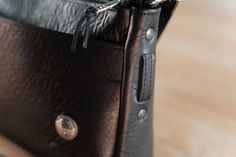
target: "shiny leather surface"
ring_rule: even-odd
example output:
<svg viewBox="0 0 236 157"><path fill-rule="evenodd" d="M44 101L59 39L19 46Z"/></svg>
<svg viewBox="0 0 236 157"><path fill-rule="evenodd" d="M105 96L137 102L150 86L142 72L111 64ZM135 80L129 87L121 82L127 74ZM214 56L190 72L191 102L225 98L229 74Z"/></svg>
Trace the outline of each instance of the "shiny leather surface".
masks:
<svg viewBox="0 0 236 157"><path fill-rule="evenodd" d="M101 5L101 1L94 0L90 1L74 0L13 0L0 0L0 15L5 17L19 22L24 24L28 24L43 28L69 34L74 34L78 23L79 23L83 16L85 11L88 7ZM130 17L129 9L116 8L118 11L112 10L108 10L99 14L94 18L92 20L90 27L93 28L90 33L92 34L101 36L103 39L118 42L125 42L129 24L129 15ZM162 33L172 14L177 4L175 1L167 2L161 4L162 9L161 18L160 16L159 34ZM85 21L81 23L79 33L80 31L81 36L85 33L86 23Z"/></svg>
<svg viewBox="0 0 236 157"><path fill-rule="evenodd" d="M154 56L152 61L150 65L154 70L155 66L155 62L156 40L157 40L159 19L161 11L161 8L157 9L147 9L133 8L132 12L131 23L127 40L125 48L125 59L122 90L119 125L118 132L117 149L116 149L118 157L152 157L152 109L153 87L154 79L150 80L152 90L150 99L140 102L137 97L138 93L139 78L140 66L141 66L140 61L142 57L148 54ZM148 114L145 119L139 120L138 117L139 110L146 109ZM146 32L151 28L155 30L152 39L148 40L146 37Z"/></svg>
<svg viewBox="0 0 236 157"><path fill-rule="evenodd" d="M171 13L165 18L161 12L161 8L154 9L128 8L119 10L96 38L89 40L88 49L82 49L82 40L79 44L78 52L70 53L70 48L72 36L57 30L53 31L27 25L23 25L4 19L0 19L0 117L0 132L12 139L37 156L42 157L66 157L70 156L77 157L152 157L152 100L153 86L154 78L147 76L150 95L144 97L146 98L138 102L139 83L140 77L140 59L145 55L152 55L151 60L148 58L149 71L153 71L155 66L155 47L158 36L165 26L170 17ZM65 141L60 138L56 132L54 126L54 121L59 114L65 114L70 116L76 120L80 128L78 137L73 141ZM142 120L138 119L138 112L142 109L146 109L148 114L146 118ZM154 28L154 38L147 40L146 35L146 31L150 28ZM11 20L13 16L9 16Z"/></svg>
<svg viewBox="0 0 236 157"><path fill-rule="evenodd" d="M0 0L0 14L5 17L17 21L27 24L34 25L43 28L70 34L74 34L75 29L78 22L82 17L86 8L93 6L97 6L100 4L95 3L87 2L72 0L18 0ZM97 16L97 18L93 19L92 25L96 31L100 31L106 27L115 15L115 12L111 11L105 11ZM81 27L81 33L84 32L85 26L84 22ZM97 22L95 25L95 20Z"/></svg>
<svg viewBox="0 0 236 157"><path fill-rule="evenodd" d="M123 55L124 47L114 43L109 43L96 40L90 41L88 50L81 48L76 52L70 53L71 36L65 34L34 28L25 25L21 25L2 19L0 21L0 132L23 146L37 156L42 157L66 157L70 156L77 157L111 157L114 151L120 101L121 80L123 63ZM75 119L79 126L79 133L76 139L72 141L65 141L60 138L56 132L54 126L54 121L59 114L64 114L70 116Z"/></svg>
<svg viewBox="0 0 236 157"><path fill-rule="evenodd" d="M74 34L78 23L80 23L80 26L78 26L81 36L85 33L86 23L83 19L84 13L86 9L92 6L98 6L98 3L87 2L75 0L0 0L0 15L18 22L25 24L33 25L38 27L56 31L69 34ZM110 10L105 11L99 14L95 17L91 19L92 21L90 24L91 30L91 34L97 35L101 34L104 38L113 40L118 42L120 41L124 41L126 36L129 18L126 18L127 14L121 13L118 8L118 11ZM112 29L112 32L106 28L111 26L110 25L118 27ZM118 18L124 20L122 21L116 19ZM83 20L81 23L80 20ZM116 25L113 24L116 23Z"/></svg>

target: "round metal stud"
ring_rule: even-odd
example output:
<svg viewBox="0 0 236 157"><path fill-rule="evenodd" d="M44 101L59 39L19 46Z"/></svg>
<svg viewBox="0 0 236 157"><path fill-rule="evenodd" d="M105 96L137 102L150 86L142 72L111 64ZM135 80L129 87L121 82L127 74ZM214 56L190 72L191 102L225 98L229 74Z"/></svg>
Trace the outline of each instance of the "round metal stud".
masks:
<svg viewBox="0 0 236 157"><path fill-rule="evenodd" d="M78 127L75 121L70 117L63 115L59 115L56 119L55 123L55 127L57 132L60 136L62 138L65 140L71 140L75 139L78 133Z"/></svg>
<svg viewBox="0 0 236 157"><path fill-rule="evenodd" d="M146 33L146 39L149 40L153 39L154 35L155 32L153 28L149 28Z"/></svg>
<svg viewBox="0 0 236 157"><path fill-rule="evenodd" d="M138 118L139 120L143 120L147 118L147 110L145 109L141 109L138 114Z"/></svg>

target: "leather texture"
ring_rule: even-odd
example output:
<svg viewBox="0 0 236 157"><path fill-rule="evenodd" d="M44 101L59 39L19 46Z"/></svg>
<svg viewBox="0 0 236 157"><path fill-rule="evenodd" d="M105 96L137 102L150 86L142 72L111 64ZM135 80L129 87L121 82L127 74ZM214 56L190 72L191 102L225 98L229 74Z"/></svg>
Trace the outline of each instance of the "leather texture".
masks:
<svg viewBox="0 0 236 157"><path fill-rule="evenodd" d="M0 14L4 17L0 19L0 132L25 148L37 157L152 157L152 105L156 50L156 42L170 17L176 3L163 7L154 8L126 7L118 7L116 12L108 11L95 18L92 25L98 24L95 30L99 32L96 36L89 40L88 49L82 49L82 39L80 39L76 52L71 52L72 32L82 15L81 9L85 8L79 1L63 0L45 0L35 3L37 0L23 0L19 7L12 7L17 0L0 0ZM55 118L60 114L64 114L73 118L79 124L79 133L74 141L65 141L57 134L54 125ZM144 109L148 114L143 118L138 117L139 111ZM154 30L152 39L146 36L148 29ZM171 11L168 15L164 14L162 9ZM82 33L85 26L81 26ZM74 5L75 1L79 5Z"/></svg>
<svg viewBox="0 0 236 157"><path fill-rule="evenodd" d="M149 74L154 76L155 62L156 43L158 32L159 16L160 18L161 8L155 9L147 9L133 8L132 12L131 23L125 49L124 73L123 76L122 93L119 122L118 134L117 147L116 151L118 157L152 157L152 104L153 92L151 92L151 96L143 101L138 101L139 84L140 72L140 68L145 68L145 64L140 64L141 59L146 56L151 56L148 60L149 70ZM142 119L138 119L138 114L142 109L146 109L147 113L146 117ZM148 79L149 83L143 85L147 88L152 88L149 90L153 91L153 87L154 79ZM153 37L149 40L146 36L147 32L150 28L154 30ZM153 76L148 76L151 78Z"/></svg>
<svg viewBox="0 0 236 157"><path fill-rule="evenodd" d="M59 32L70 34L74 34L78 23L82 23L78 26L81 36L85 35L86 25L86 21L80 21L84 19L83 18L85 10L90 7L95 7L100 5L106 2L105 0L101 1L94 0L90 1L74 0L11 0L0 0L0 16L2 16L24 24L27 24ZM92 28L90 34L97 36L99 36L103 39L118 42L125 43L129 24L129 18L130 16L129 9L126 8L126 12L123 6L122 9L118 7L118 8L105 11L99 14L91 20L90 27ZM171 1L160 4L162 9L160 20L159 31L159 35L162 33L172 14L177 4L175 1ZM131 3L132 1L127 2L124 0L123 3ZM136 2L139 3L139 1Z"/></svg>
<svg viewBox="0 0 236 157"><path fill-rule="evenodd" d="M119 110L122 75L124 47L119 45L96 40L90 41L88 49L79 48L78 52L70 53L71 36L55 32L34 28L24 25L17 24L7 20L1 19L0 26L0 112L0 132L23 146L37 156L42 157L66 157L70 156L77 157L111 157L114 151ZM72 141L65 141L60 138L54 127L54 121L59 114L64 114L69 116L76 120L79 126L79 133L76 139Z"/></svg>
<svg viewBox="0 0 236 157"><path fill-rule="evenodd" d="M155 64L154 63L155 59L155 55L152 53L149 53L145 54L140 57L139 70L138 91L137 89L137 99L139 102L143 102L149 100L150 100L152 93L153 84L154 76L154 68Z"/></svg>
<svg viewBox="0 0 236 157"><path fill-rule="evenodd" d="M18 22L25 24L33 25L38 27L56 31L69 34L74 34L78 24L80 23L79 27L79 34L83 35L85 34L86 22L83 18L85 10L90 7L102 5L98 3L72 0L9 0L0 0L0 15ZM126 18L127 14L122 13L118 11L112 10L108 10L98 14L98 15L91 19L90 28L92 28L90 34L97 35L101 34L104 38L112 40L119 42L125 41L125 34L127 34L127 29L128 25L127 20L130 18ZM116 23L116 28L112 27L112 32L109 32L109 30L104 30L111 27L110 25L114 26L114 23ZM122 18L124 21L118 20ZM117 21L117 16L119 18Z"/></svg>

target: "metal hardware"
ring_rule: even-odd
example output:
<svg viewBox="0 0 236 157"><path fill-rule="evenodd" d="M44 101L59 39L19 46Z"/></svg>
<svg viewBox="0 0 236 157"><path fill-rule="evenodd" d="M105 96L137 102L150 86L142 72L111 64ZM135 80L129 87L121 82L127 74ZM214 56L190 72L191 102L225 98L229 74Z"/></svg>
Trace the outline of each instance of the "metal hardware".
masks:
<svg viewBox="0 0 236 157"><path fill-rule="evenodd" d="M99 14L101 12L105 11L114 7L120 3L120 0L114 0L109 2L108 2L101 5L97 7L94 7L94 12L95 14Z"/></svg>
<svg viewBox="0 0 236 157"><path fill-rule="evenodd" d="M71 140L75 139L78 133L78 127L75 121L70 117L63 115L59 115L56 119L55 123L55 127L57 132L60 136L62 138L65 140Z"/></svg>
<svg viewBox="0 0 236 157"><path fill-rule="evenodd" d="M83 46L84 48L88 48L87 47L88 42L90 34L91 27L90 29L91 19L96 16L100 13L107 10L112 8L120 4L121 4L121 0L112 0L112 1L99 5L101 6L96 7L92 7L88 8L85 12L85 14L81 21L82 22L86 21L84 22L86 23L85 34L82 36L84 37ZM78 24L74 34L72 43L71 47L71 51L76 51L78 40L79 34L80 36L79 28L80 24ZM152 8L153 7L157 6L161 3L165 2L166 1L173 1L171 0L148 0L150 1L146 1L144 5ZM181 0L174 0L179 2L183 0Z"/></svg>
<svg viewBox="0 0 236 157"><path fill-rule="evenodd" d="M162 3L167 0L153 0L149 2L149 5L156 5L157 4Z"/></svg>
<svg viewBox="0 0 236 157"><path fill-rule="evenodd" d="M175 1L180 2L183 0L150 0L147 4L151 6L153 6L157 5L166 1L170 1L168 2Z"/></svg>
<svg viewBox="0 0 236 157"><path fill-rule="evenodd" d="M146 33L146 39L149 40L153 39L154 35L155 32L153 28L149 28Z"/></svg>
<svg viewBox="0 0 236 157"><path fill-rule="evenodd" d="M152 1L157 1L158 3L162 3L166 1L170 1L168 2L174 1L178 1L179 2L183 0L154 0Z"/></svg>
<svg viewBox="0 0 236 157"><path fill-rule="evenodd" d="M83 45L84 48L87 48L88 38L89 40L90 28L91 30L90 26L91 18L98 15L100 13L107 10L112 8L119 4L120 4L120 0L115 0L108 2L97 7L92 7L88 8L85 12L85 15L87 19L86 33L85 34Z"/></svg>
<svg viewBox="0 0 236 157"><path fill-rule="evenodd" d="M109 2L99 5L101 6L96 7L92 7L88 8L85 12L84 18L81 19L86 21L86 28L84 37L83 46L85 48L87 48L88 41L90 34L90 27L91 19L96 16L100 13L107 10L112 8L121 3L121 1L119 0L114 0ZM75 34L73 38L71 49L73 51L77 50L76 49L78 40L79 33L78 29L79 30L78 25L76 29Z"/></svg>
<svg viewBox="0 0 236 157"><path fill-rule="evenodd" d="M147 110L145 109L141 109L138 114L138 118L139 120L143 120L147 118Z"/></svg>

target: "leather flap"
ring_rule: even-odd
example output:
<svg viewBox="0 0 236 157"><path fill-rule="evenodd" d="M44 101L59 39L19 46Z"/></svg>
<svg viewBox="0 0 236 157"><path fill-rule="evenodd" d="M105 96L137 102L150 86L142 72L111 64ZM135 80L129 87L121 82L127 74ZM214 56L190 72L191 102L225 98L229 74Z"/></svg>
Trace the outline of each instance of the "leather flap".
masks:
<svg viewBox="0 0 236 157"><path fill-rule="evenodd" d="M7 18L17 21L21 23L32 25L47 29L65 33L70 34L74 34L77 25L84 13L85 9L92 6L98 6L99 3L81 1L69 0L0 0L0 15ZM94 32L96 33L100 32L113 20L116 13L117 12L109 10L103 12L96 16L91 23ZM81 35L85 31L85 27L86 23L84 22L81 27Z"/></svg>

